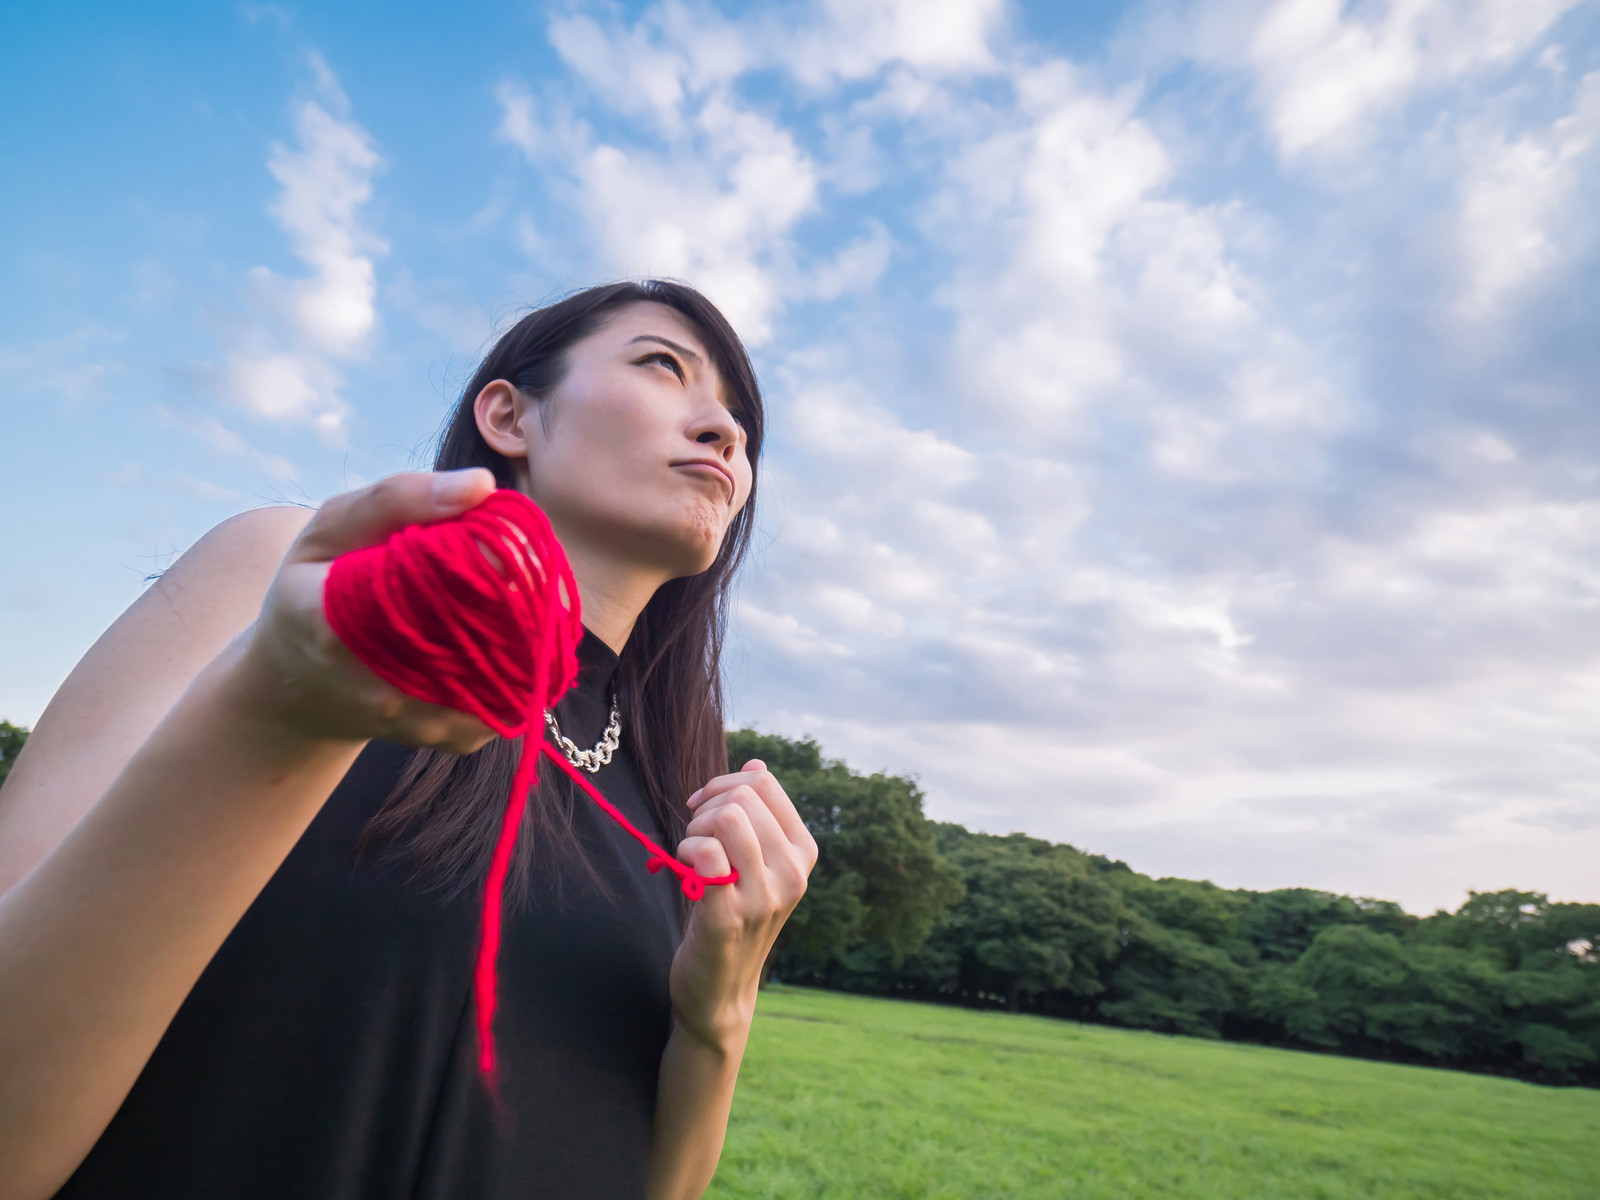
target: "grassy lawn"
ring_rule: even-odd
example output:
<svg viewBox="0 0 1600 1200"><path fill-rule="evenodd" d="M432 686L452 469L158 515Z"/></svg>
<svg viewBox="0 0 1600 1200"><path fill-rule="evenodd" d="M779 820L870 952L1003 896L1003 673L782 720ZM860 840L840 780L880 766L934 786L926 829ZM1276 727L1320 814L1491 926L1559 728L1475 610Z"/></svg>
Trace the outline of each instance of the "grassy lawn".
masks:
<svg viewBox="0 0 1600 1200"><path fill-rule="evenodd" d="M1493 1078L1007 1015L778 987L764 993L735 1101L727 1146L709 1200L798 1198L973 1200L993 1197L1139 1200L1144 1197L1295 1198L1600 1200L1600 1091L1545 1088Z"/></svg>

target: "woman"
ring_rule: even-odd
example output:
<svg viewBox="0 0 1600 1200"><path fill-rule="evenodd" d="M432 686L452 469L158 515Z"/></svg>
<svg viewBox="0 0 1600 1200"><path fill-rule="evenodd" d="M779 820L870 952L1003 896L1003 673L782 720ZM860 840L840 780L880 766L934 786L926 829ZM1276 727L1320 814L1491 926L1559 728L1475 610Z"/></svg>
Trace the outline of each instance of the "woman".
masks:
<svg viewBox="0 0 1600 1200"><path fill-rule="evenodd" d="M737 336L703 296L679 284L654 282L593 288L526 317L500 340L462 396L432 473L400 474L307 511L272 507L235 516L203 537L89 650L41 717L0 799L0 1200L58 1197L352 1197L699 1196L715 1169L765 953L804 889L817 849L782 789L758 760L727 774L718 669L723 602L748 539L762 416L759 391ZM585 627L579 683L555 710L550 736L634 822L704 875L740 874L685 912L669 874L645 875L640 850L586 800L546 777L531 805L507 906L495 1031L501 1074L498 1105L477 1075L470 993L477 893L516 751L470 716L407 698L360 666L326 627L319 596L330 560L409 524L453 518L499 486L519 487L545 510L573 565Z"/></svg>

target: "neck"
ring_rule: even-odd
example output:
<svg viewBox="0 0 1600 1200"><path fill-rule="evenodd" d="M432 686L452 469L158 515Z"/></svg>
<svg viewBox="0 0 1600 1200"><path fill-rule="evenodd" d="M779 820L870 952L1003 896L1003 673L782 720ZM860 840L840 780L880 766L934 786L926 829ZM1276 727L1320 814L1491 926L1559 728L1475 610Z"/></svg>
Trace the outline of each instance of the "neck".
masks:
<svg viewBox="0 0 1600 1200"><path fill-rule="evenodd" d="M641 612L662 582L656 575L641 570L638 565L618 561L615 557L590 553L581 543L568 543L565 547L580 593L582 624L614 651L620 655Z"/></svg>

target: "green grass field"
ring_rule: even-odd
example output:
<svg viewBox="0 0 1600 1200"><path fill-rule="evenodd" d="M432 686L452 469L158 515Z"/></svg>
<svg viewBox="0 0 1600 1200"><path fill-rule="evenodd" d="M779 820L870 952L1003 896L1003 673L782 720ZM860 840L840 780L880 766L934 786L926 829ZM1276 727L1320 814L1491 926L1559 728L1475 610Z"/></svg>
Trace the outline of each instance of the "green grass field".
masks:
<svg viewBox="0 0 1600 1200"><path fill-rule="evenodd" d="M1156 1197L1316 1200L1503 1197L1518 1200L1600 1200L1600 1091L1546 1088L1494 1078L1000 1014L777 987L764 993L740 1079L726 1148L709 1199L822 1197L969 1200L994 1197L1129 1200Z"/></svg>

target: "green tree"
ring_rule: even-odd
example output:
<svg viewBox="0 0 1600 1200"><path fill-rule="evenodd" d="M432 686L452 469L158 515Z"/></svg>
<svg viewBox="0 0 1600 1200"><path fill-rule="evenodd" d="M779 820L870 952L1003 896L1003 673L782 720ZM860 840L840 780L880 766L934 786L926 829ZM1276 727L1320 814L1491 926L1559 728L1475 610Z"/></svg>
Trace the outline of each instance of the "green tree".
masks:
<svg viewBox="0 0 1600 1200"><path fill-rule="evenodd" d="M1306 951L1321 929L1340 924L1361 924L1380 932L1403 934L1417 924L1417 919L1391 902L1352 898L1306 888L1287 888L1254 895L1242 921L1241 932L1251 941L1261 961L1293 963Z"/></svg>
<svg viewBox="0 0 1600 1200"><path fill-rule="evenodd" d="M1276 1022L1294 1040L1357 1054L1414 1059L1569 1079L1600 1061L1600 905L1552 905L1538 892L1473 893L1459 910L1412 923L1404 937L1365 925L1327 925L1295 963L1264 962L1254 981L1252 1008L1258 1017Z"/></svg>
<svg viewBox="0 0 1600 1200"><path fill-rule="evenodd" d="M1124 913L1117 893L1077 850L1020 834L1001 836L972 833L957 824L937 826L939 851L961 871L965 893L924 944L888 981L897 989L961 999L976 1003L1003 1003L1010 1009L1071 1007L1103 990L1101 974L1115 953ZM847 983L852 970L867 981L872 963L862 955L841 963ZM872 989L885 990L881 972Z"/></svg>
<svg viewBox="0 0 1600 1200"><path fill-rule="evenodd" d="M729 735L731 769L760 757L780 780L818 844L819 857L806 893L774 948L774 961L785 956L814 971L865 943L881 947L895 965L924 942L932 928L961 894L960 871L941 858L922 808L923 795L912 780L886 774L860 775L837 761L825 760L814 740L796 741L742 729Z"/></svg>
<svg viewBox="0 0 1600 1200"><path fill-rule="evenodd" d="M30 732L28 728L15 726L8 721L0 720L0 784L4 783Z"/></svg>
<svg viewBox="0 0 1600 1200"><path fill-rule="evenodd" d="M1214 1038L1221 1036L1225 1019L1237 1007L1245 991L1248 972L1222 949L1208 945L1188 931L1167 928L1141 914L1133 915L1125 935L1126 945L1109 978L1106 997L1099 1006L1099 1014L1106 1020L1125 1025Z"/></svg>
<svg viewBox="0 0 1600 1200"><path fill-rule="evenodd" d="M1295 965L1258 991L1257 1002L1275 1008L1289 1035L1307 1043L1358 1053L1446 1060L1464 1057L1495 1022L1502 983L1501 973L1491 959L1468 950L1440 944L1417 944L1361 926L1342 925L1325 928Z"/></svg>
<svg viewBox="0 0 1600 1200"><path fill-rule="evenodd" d="M1099 1009L1101 1017L1120 1024L1209 1037L1220 1037L1225 1019L1241 1004L1247 992L1248 964L1256 954L1243 929L1244 917L1251 907L1251 894L1225 890L1207 882L1168 878L1154 879L1132 872L1112 874L1130 912L1121 940L1122 946Z"/></svg>
<svg viewBox="0 0 1600 1200"><path fill-rule="evenodd" d="M1600 904L1552 904L1543 893L1507 890L1490 893L1474 892L1455 914L1437 913L1419 926L1417 934L1420 943L1478 955L1494 963L1502 974L1499 1018L1488 1031L1494 1039L1485 1056L1560 1074L1600 1063Z"/></svg>

